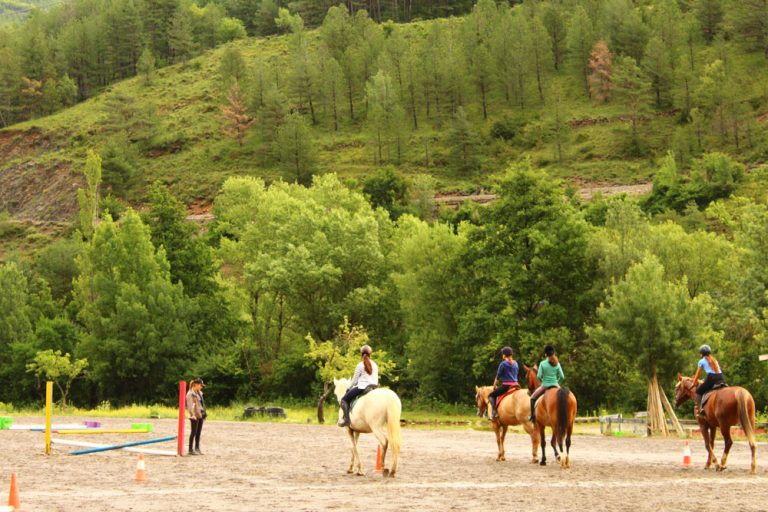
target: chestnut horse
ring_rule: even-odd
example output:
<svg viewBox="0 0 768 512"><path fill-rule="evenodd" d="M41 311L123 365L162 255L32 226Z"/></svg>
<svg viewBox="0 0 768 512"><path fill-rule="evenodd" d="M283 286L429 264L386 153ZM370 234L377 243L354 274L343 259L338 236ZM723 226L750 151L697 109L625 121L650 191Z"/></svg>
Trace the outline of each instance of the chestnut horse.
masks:
<svg viewBox="0 0 768 512"><path fill-rule="evenodd" d="M571 437L577 409L577 400L571 391L567 388L553 388L548 390L537 400L536 411L536 425L539 432L542 454L540 465L546 465L546 450L545 429L548 425L552 430L551 445L554 451L556 459L560 462L561 468L570 468L570 458L569 453L571 442ZM563 441L565 437L565 451L563 447ZM562 453L558 454L558 445Z"/></svg>
<svg viewBox="0 0 768 512"><path fill-rule="evenodd" d="M755 413L755 404L752 396L746 389L736 386L729 386L715 391L708 399L704 408L705 417L698 416L697 419L708 454L708 458L704 469L709 469L713 463L717 471L724 471L727 467L727 458L733 442L731 438L730 427L740 423L747 437L751 452L751 474L756 474ZM675 388L675 406L678 407L688 399L693 399L696 389L703 381L694 382L692 378L684 377L678 373L678 382ZM719 465L714 450L716 431L719 426L725 445L723 454Z"/></svg>
<svg viewBox="0 0 768 512"><path fill-rule="evenodd" d="M530 412L530 403L529 396L523 389L519 389L512 394L507 396L499 403L497 398L497 410L499 418L490 420L496 436L498 450L497 461L505 461L504 441L509 425L522 425L531 438L532 448L532 463L538 462L537 454L538 442L534 426L529 420ZM478 416L482 417L488 409L488 397L494 388L490 386L476 387L476 403L478 410Z"/></svg>

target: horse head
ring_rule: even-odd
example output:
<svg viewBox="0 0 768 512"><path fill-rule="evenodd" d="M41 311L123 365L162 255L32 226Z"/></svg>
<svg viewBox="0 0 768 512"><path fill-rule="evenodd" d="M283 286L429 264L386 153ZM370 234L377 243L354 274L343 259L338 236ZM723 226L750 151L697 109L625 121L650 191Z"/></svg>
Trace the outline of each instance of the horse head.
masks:
<svg viewBox="0 0 768 512"><path fill-rule="evenodd" d="M678 407L688 399L692 399L699 384L699 383L688 377L684 377L678 372L678 382L675 386L675 407Z"/></svg>
<svg viewBox="0 0 768 512"><path fill-rule="evenodd" d="M334 393L340 403L349 386L350 379L343 378L339 379L333 378L334 389Z"/></svg>
<svg viewBox="0 0 768 512"><path fill-rule="evenodd" d="M483 417L487 410L488 402L488 398L490 394L493 390L492 386L486 386L480 387L476 386L476 395L475 397L477 409L478 409L477 414L479 417Z"/></svg>
<svg viewBox="0 0 768 512"><path fill-rule="evenodd" d="M535 364L531 367L528 366L522 363L523 368L526 373L527 383L528 389L532 391L538 388L541 384L537 376L538 368Z"/></svg>

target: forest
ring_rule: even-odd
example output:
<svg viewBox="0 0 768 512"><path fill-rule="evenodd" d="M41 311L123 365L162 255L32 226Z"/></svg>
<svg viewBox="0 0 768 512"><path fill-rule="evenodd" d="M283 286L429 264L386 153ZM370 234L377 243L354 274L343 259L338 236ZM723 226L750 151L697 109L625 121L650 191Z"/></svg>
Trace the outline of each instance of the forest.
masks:
<svg viewBox="0 0 768 512"><path fill-rule="evenodd" d="M648 379L658 379L669 393L679 371L692 375L701 343L712 345L729 382L749 388L762 412L768 403L765 362L768 271L768 208L764 175L768 6L753 1L597 0L502 2L330 2L316 13L317 2L188 3L122 0L74 0L0 29L0 122L12 134L42 129L57 143L3 163L4 172L24 169L23 164L64 165L80 184L66 231L24 249L5 250L0 275L0 379L3 402L28 403L38 399L43 378L55 378L72 402L129 404L162 401L178 379L205 376L211 401L225 402L255 397L318 398L331 375L344 376L364 340L384 364L384 382L409 399L431 403L469 403L474 385L491 383L501 346L510 345L528 365L540 360L544 344L557 346L567 379L584 410L645 408ZM650 195L580 198L574 188L579 181L653 182ZM486 207L467 203L456 210L436 210L435 191L455 188L494 191L498 198ZM202 228L186 220L188 202L207 199L214 220ZM10 210L0 221L4 238L20 229Z"/></svg>

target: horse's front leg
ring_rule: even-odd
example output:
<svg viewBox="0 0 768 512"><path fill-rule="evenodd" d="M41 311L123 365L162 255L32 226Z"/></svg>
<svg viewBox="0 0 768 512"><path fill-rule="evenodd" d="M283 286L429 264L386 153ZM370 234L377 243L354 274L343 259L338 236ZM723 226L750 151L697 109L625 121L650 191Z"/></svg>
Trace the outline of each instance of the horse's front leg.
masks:
<svg viewBox="0 0 768 512"><path fill-rule="evenodd" d="M504 449L506 435L508 430L508 425L503 425L501 429L501 460L505 462L505 447Z"/></svg>
<svg viewBox="0 0 768 512"><path fill-rule="evenodd" d="M733 443L731 436L730 430L730 426L721 425L720 429L724 439L724 450L723 454L721 458L720 465L717 469L719 471L723 471L727 469L727 461L728 455Z"/></svg>
<svg viewBox="0 0 768 512"><path fill-rule="evenodd" d="M700 426L703 436L708 455L707 462L704 469L711 469L713 463L717 468L717 460L714 451L714 446L716 431L714 427L710 427L707 423L700 422Z"/></svg>
<svg viewBox="0 0 768 512"><path fill-rule="evenodd" d="M496 435L496 449L498 450L498 454L496 456L496 461L505 460L504 456L504 443L501 438L501 426L498 421L499 420L494 420L492 424L493 426L493 431Z"/></svg>
<svg viewBox="0 0 768 512"><path fill-rule="evenodd" d="M540 439L540 443L542 454L541 460L539 464L542 466L546 466L546 447L545 430L545 426L542 424L538 424L539 435Z"/></svg>
<svg viewBox="0 0 768 512"><path fill-rule="evenodd" d="M532 463L538 463L538 455L539 439L538 434L536 431L536 425L531 422L527 420L523 422L523 426L525 430L531 438L532 448Z"/></svg>
<svg viewBox="0 0 768 512"><path fill-rule="evenodd" d="M356 446L355 433L351 429L347 429L350 439L352 447L351 452L351 460L350 465L347 471L348 474L352 474L354 472L354 468L356 457L356 451L355 444Z"/></svg>

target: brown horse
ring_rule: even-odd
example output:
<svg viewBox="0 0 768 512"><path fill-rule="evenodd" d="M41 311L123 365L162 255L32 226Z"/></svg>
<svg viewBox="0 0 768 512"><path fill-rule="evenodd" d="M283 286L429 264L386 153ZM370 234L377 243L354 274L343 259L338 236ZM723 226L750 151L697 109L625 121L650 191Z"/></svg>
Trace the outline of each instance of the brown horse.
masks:
<svg viewBox="0 0 768 512"><path fill-rule="evenodd" d="M704 469L710 469L713 463L717 471L724 471L727 467L727 458L733 442L731 438L730 427L740 423L747 437L751 452L751 473L756 475L755 412L755 404L752 396L746 389L736 386L730 386L715 391L709 398L704 408L705 417L698 416L697 419L708 454L708 458ZM678 373L678 382L675 389L675 406L678 407L688 399L693 399L696 389L703 381L695 381ZM726 443L723 454L719 465L714 450L714 443L718 426Z"/></svg>
<svg viewBox="0 0 768 512"><path fill-rule="evenodd" d="M570 458L569 453L571 442L571 437L577 409L577 400L571 391L567 388L553 388L548 390L537 400L536 411L536 422L539 433L542 452L541 466L546 465L546 453L545 429L548 425L552 430L551 445L554 451L556 459L560 462L561 468L570 468ZM565 451L563 447L563 438L565 438ZM558 445L561 453L558 455Z"/></svg>
<svg viewBox="0 0 768 512"><path fill-rule="evenodd" d="M530 367L521 362L522 367L526 374L528 394L532 394L541 384L537 376L538 369L537 365Z"/></svg>
<svg viewBox="0 0 768 512"><path fill-rule="evenodd" d="M529 421L530 411L530 402L528 394L523 390L518 390L504 398L498 405L497 410L499 417L491 420L496 437L498 449L497 461L505 461L504 442L509 425L522 425L531 438L532 448L532 463L538 462L537 453L539 441L533 424ZM482 417L488 409L488 398L493 389L492 385L482 387L476 387L476 403L478 410L478 416Z"/></svg>

